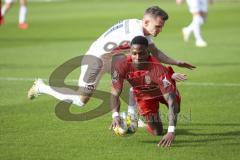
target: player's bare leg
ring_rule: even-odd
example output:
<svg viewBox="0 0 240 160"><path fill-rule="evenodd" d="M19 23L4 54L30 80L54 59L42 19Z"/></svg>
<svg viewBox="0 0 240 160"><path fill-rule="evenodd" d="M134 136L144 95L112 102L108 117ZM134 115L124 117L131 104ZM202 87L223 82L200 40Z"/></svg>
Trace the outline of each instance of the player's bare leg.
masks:
<svg viewBox="0 0 240 160"><path fill-rule="evenodd" d="M27 29L28 27L28 23L26 23L27 8L27 1L25 0L19 0L20 5L19 14L19 28L25 30L23 29Z"/></svg>
<svg viewBox="0 0 240 160"><path fill-rule="evenodd" d="M191 34L192 33L193 33L196 41L196 46L199 47L206 47L207 45L207 44L203 39L201 35L201 26L204 22L204 18L201 13L196 12L196 13L191 14L193 15L193 18L191 24L189 26L185 27L182 29L183 37L184 41L186 42L188 41Z"/></svg>
<svg viewBox="0 0 240 160"><path fill-rule="evenodd" d="M201 33L201 26L204 22L206 18L207 14L207 3L197 0L186 0L186 1L188 5L189 11L191 12L192 16L192 22L187 26L182 29L183 39L186 43L188 41L191 34L193 33L194 35L195 41L195 45L198 47L205 47L207 46L207 42L202 38Z"/></svg>
<svg viewBox="0 0 240 160"><path fill-rule="evenodd" d="M70 102L77 106L81 106L80 107L84 106L84 103L80 100L79 96L80 95L71 90L67 88L51 87L45 84L42 79L37 79L29 90L27 95L28 99L32 100L39 96L39 95L44 94L50 95L62 101Z"/></svg>
<svg viewBox="0 0 240 160"><path fill-rule="evenodd" d="M80 101L84 104L88 103L98 84L103 74L106 72L103 64L103 60L100 58L92 55L88 55L86 54L83 58L82 60L80 77L79 78L78 84L80 88L79 92L82 93L79 97Z"/></svg>
<svg viewBox="0 0 240 160"><path fill-rule="evenodd" d="M1 13L3 17L8 11L9 11L12 6L13 3L12 2L8 2L6 3L2 6Z"/></svg>
<svg viewBox="0 0 240 160"><path fill-rule="evenodd" d="M158 113L153 113L155 114L151 114L144 116L145 120L145 121L147 124L147 128L146 128L149 133L155 136L163 135L162 134L163 130L163 126L159 115Z"/></svg>
<svg viewBox="0 0 240 160"><path fill-rule="evenodd" d="M204 18L202 12L198 13L193 13L193 18L194 26L193 31L196 42L196 46L199 47L205 47L207 46L207 42L202 38L201 33L201 26L204 22Z"/></svg>

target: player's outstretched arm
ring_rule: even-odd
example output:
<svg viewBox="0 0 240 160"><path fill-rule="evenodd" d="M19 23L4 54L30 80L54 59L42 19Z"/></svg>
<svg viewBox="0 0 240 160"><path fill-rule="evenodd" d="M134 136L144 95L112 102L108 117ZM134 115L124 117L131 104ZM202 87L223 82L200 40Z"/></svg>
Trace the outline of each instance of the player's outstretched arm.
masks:
<svg viewBox="0 0 240 160"><path fill-rule="evenodd" d="M173 65L177 65L177 66L186 68L191 69L197 68L195 66L187 62L183 61L175 60L169 57L161 51L152 43L153 44L150 44L148 48L152 55L156 58L162 63Z"/></svg>
<svg viewBox="0 0 240 160"><path fill-rule="evenodd" d="M113 87L115 86L112 86L111 93L110 101L110 105L112 110L112 123L110 127L110 129L115 128L113 127L119 126L120 122L120 118L119 114L120 108L120 99L119 97L121 93L121 88L120 90L115 88Z"/></svg>
<svg viewBox="0 0 240 160"><path fill-rule="evenodd" d="M177 114L178 114L180 110L179 106L180 107L176 99L176 95L173 93L168 93L164 95L165 100L167 100L169 108L169 124L168 131L163 137L158 144L158 146L163 147L170 147L174 140L175 136L175 134L174 133L177 122Z"/></svg>
<svg viewBox="0 0 240 160"><path fill-rule="evenodd" d="M122 75L121 74L121 61L117 61L119 62L112 63L112 70L111 75L112 81L111 94L110 101L110 105L112 112L112 123L110 127L111 130L113 128L120 125L120 117L119 113L120 109L120 98L119 98L121 94L123 86L124 79ZM115 60L116 62L115 56L113 60Z"/></svg>

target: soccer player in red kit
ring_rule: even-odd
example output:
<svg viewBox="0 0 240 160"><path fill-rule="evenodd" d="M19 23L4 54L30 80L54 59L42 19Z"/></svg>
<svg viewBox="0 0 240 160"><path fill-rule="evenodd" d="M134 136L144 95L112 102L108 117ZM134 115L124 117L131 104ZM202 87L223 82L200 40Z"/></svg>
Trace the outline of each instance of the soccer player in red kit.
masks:
<svg viewBox="0 0 240 160"><path fill-rule="evenodd" d="M178 81L186 80L186 75L178 73L174 73L171 67L166 67L164 66L152 56L151 57L147 49L148 45L148 42L146 38L142 36L137 36L132 40L131 45L130 55L124 57L119 60L112 64L112 86L111 105L113 114L112 116L113 118L112 127L114 127L120 123L119 113L120 109L120 102L119 98L123 87L124 78L128 81L133 88L133 90L137 103L139 114L144 117L147 124L147 129L151 134L156 135L161 135L163 130L163 126L161 120L159 116L159 102L163 103L167 105L169 110L169 123L168 132L157 145L164 147L169 147L172 143L175 137L174 132L176 126L177 120L177 115L180 110L180 96L178 91L176 87L175 80Z"/></svg>

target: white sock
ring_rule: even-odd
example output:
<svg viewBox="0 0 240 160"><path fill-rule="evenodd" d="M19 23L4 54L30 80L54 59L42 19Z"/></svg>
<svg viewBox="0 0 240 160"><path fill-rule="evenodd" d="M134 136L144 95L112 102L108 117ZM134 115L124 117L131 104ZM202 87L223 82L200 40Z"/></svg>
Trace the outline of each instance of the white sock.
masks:
<svg viewBox="0 0 240 160"><path fill-rule="evenodd" d="M194 25L194 21L192 19L192 22L186 27L185 28L185 29L190 35L193 31Z"/></svg>
<svg viewBox="0 0 240 160"><path fill-rule="evenodd" d="M198 41L203 41L201 34L201 28L200 28L204 21L202 17L199 15L197 15L193 17L193 30L194 36L197 42Z"/></svg>
<svg viewBox="0 0 240 160"><path fill-rule="evenodd" d="M69 100L74 104L78 106L84 106L84 103L80 100L79 95L64 94L56 91L56 90L53 89L49 86L43 83L42 83L38 85L38 89L40 93L42 93L50 95L60 100L68 102ZM54 87L59 90L66 91L66 89L62 88L60 88Z"/></svg>
<svg viewBox="0 0 240 160"><path fill-rule="evenodd" d="M19 15L19 24L22 23L24 23L26 19L27 10L26 6L20 6Z"/></svg>
<svg viewBox="0 0 240 160"><path fill-rule="evenodd" d="M133 88L130 88L129 92L129 96L128 109L128 113L133 114L133 116L136 112L136 102L134 97Z"/></svg>
<svg viewBox="0 0 240 160"><path fill-rule="evenodd" d="M3 5L1 9L1 13L3 17L4 16L6 12L6 5Z"/></svg>

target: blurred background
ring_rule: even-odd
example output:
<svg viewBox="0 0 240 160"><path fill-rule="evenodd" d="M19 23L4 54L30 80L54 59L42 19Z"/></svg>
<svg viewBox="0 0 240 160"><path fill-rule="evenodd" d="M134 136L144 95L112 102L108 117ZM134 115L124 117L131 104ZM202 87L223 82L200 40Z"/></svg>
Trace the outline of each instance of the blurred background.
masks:
<svg viewBox="0 0 240 160"><path fill-rule="evenodd" d="M192 17L188 10L186 3L177 6L174 0L75 0L28 0L27 7L27 18L28 28L24 30L18 28L19 1L15 1L14 5L4 18L4 22L0 27L0 151L0 159L130 159L235 159L239 159L240 139L240 108L240 42L239 38L240 32L240 0L215 0L213 4L209 6L209 13L206 23L202 28L202 35L208 41L208 46L204 48L196 48L193 36L187 44L182 39L182 28L190 22ZM127 138L116 137L108 128L111 122L111 113L88 121L78 122L61 121L55 114L55 105L59 102L52 97L42 96L35 101L29 101L26 97L27 91L32 84L35 78L43 78L46 82L53 71L59 66L70 59L85 53L90 45L104 32L111 26L121 20L133 18L141 19L146 8L153 5L157 5L167 11L170 17L160 35L154 39L155 44L172 58L188 61L197 66L196 70L190 70L174 67L175 71L186 73L189 81L178 84L182 97L180 121L176 133L176 141L170 150L155 147L160 137L153 137L144 130L140 128L136 134ZM72 112L79 113L86 112L97 107L101 100L94 98L83 108L71 108ZM105 75L97 88L100 90L109 91L110 75ZM69 75L67 83L76 85L80 70L76 69ZM162 113L167 113L166 107L161 107ZM166 116L164 122L164 129L168 125ZM126 105L123 101L123 110L126 110Z"/></svg>

